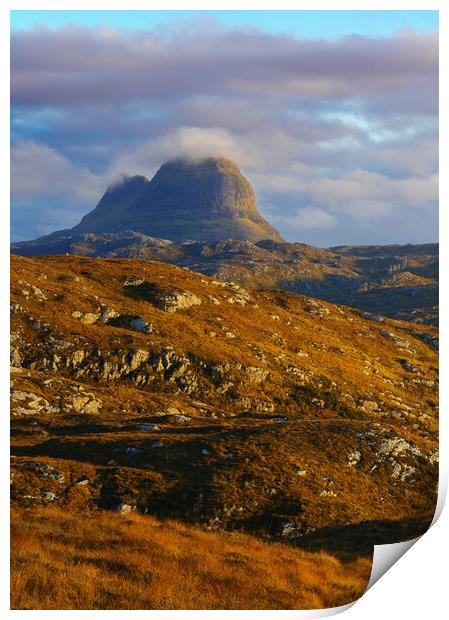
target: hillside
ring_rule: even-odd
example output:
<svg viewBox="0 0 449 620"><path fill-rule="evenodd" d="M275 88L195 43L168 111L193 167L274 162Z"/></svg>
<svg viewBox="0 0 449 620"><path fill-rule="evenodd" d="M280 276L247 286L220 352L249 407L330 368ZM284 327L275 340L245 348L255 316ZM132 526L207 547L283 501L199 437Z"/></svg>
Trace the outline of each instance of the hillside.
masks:
<svg viewBox="0 0 449 620"><path fill-rule="evenodd" d="M34 241L11 244L12 252L26 256L64 253L112 258L135 258L162 261L187 267L192 270L223 280L231 280L242 286L261 289L279 288L354 307L373 313L429 325L438 325L438 244L394 246L349 246L327 249L316 248L298 243L259 242L227 240L219 242L188 242L176 243L131 232L116 234L76 234L68 232L64 237L50 236Z"/></svg>
<svg viewBox="0 0 449 620"><path fill-rule="evenodd" d="M159 262L132 260L108 260L59 256L33 259L12 257L12 408L13 502L25 506L51 502L74 510L130 506L151 514L205 524L211 528L243 529L261 535L306 541L309 536L319 539L328 527L376 521L378 529L391 522L401 537L402 519L428 519L434 508L437 467L437 342L435 329L360 314L354 310L279 291L250 291Z"/></svg>
<svg viewBox="0 0 449 620"><path fill-rule="evenodd" d="M363 594L370 576L371 557L359 558L343 562L326 553L312 553L281 544L268 544L245 534L221 532L214 533L173 521L159 521L151 517L131 513L125 516L102 512L92 516L80 515L51 506L29 510L12 509L12 609L305 609L337 606L352 602Z"/></svg>
<svg viewBox="0 0 449 620"><path fill-rule="evenodd" d="M156 261L59 256L28 258L11 256L11 391L12 607L25 608L308 608L340 605L358 597L366 587L374 544L405 540L425 531L432 517L436 499L438 464L438 342L436 329L387 319L283 291L256 291ZM180 573L186 576L176 591L167 586ZM54 575L64 576L70 587L58 588ZM245 587L250 563L251 588ZM112 552L120 544L120 559Z"/></svg>

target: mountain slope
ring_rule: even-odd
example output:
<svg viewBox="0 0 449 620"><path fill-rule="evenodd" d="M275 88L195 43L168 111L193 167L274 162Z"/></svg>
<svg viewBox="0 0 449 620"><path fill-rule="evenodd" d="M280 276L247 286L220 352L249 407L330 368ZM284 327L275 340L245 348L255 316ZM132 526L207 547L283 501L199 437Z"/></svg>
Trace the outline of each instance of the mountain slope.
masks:
<svg viewBox="0 0 449 620"><path fill-rule="evenodd" d="M22 506L53 503L69 510L123 509L126 505L159 517L176 518L218 529L243 529L258 535L323 545L336 540L348 545L349 526L366 528L391 541L418 530L430 519L434 507L437 475L438 364L436 330L403 322L366 317L354 310L279 291L252 291L159 262L130 259L113 260L60 256L30 259L12 256L12 408L13 502ZM417 521L410 532L403 524L412 517ZM351 545L367 543L353 536Z"/></svg>
<svg viewBox="0 0 449 620"><path fill-rule="evenodd" d="M150 182L145 176L135 176L133 177L126 177L120 182L110 186L102 197L94 210L83 217L80 223L71 229L71 234L75 233L92 232L111 232L115 230L127 230L129 227L129 220L127 217L127 212L131 205L143 195Z"/></svg>

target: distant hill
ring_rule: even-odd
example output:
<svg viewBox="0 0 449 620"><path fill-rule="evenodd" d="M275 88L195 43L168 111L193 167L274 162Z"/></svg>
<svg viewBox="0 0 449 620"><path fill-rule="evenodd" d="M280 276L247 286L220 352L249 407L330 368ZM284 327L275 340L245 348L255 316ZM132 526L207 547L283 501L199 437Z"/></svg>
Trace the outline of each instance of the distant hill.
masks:
<svg viewBox="0 0 449 620"><path fill-rule="evenodd" d="M189 241L178 243L133 232L100 234L90 233L68 234L64 236L50 236L33 241L12 244L11 252L25 256L46 255L58 253L115 258L141 258L172 263L224 280L231 280L241 285L256 288L279 288L359 308L368 312L433 325L438 325L438 244L375 246L345 246L327 249L318 248L304 244L264 240L254 243L248 240L227 240L215 242Z"/></svg>

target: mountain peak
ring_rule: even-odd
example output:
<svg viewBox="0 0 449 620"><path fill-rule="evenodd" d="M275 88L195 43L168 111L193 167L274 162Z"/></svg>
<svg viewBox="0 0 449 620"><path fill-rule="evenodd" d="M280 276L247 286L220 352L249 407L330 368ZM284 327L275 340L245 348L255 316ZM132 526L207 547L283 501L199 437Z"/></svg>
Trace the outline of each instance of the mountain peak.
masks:
<svg viewBox="0 0 449 620"><path fill-rule="evenodd" d="M223 157L207 157L200 159L178 158L165 162L150 181L144 176L123 177L122 181L109 187L94 210L88 214L71 230L75 233L118 233L131 230L155 237L179 241L188 239L202 241L220 241L225 239L248 240L255 242L264 239L283 241L281 236L262 216L257 208L255 195L251 184L243 175L235 163Z"/></svg>
<svg viewBox="0 0 449 620"><path fill-rule="evenodd" d="M198 158L188 157L179 157L169 160L162 165L160 169L164 169L168 168L172 169L201 170L204 172L212 172L216 171L221 172L232 172L240 175L241 173L236 163L226 158L217 156L209 156L207 157Z"/></svg>
<svg viewBox="0 0 449 620"><path fill-rule="evenodd" d="M142 175L135 175L133 176L123 175L120 180L114 182L109 185L107 189L109 193L126 188L135 187L141 186L149 182L148 178Z"/></svg>

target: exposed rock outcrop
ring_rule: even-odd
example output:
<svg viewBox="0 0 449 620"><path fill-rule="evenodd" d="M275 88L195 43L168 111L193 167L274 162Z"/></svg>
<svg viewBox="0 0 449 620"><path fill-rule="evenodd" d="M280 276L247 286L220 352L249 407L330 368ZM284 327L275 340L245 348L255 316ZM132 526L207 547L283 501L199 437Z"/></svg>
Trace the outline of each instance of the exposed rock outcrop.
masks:
<svg viewBox="0 0 449 620"><path fill-rule="evenodd" d="M201 305L201 300L196 295L186 290L182 290L171 287L163 287L157 283L138 280L136 281L128 281L124 283L125 293L134 298L148 301L157 307L167 312L175 312L187 309L192 306Z"/></svg>

